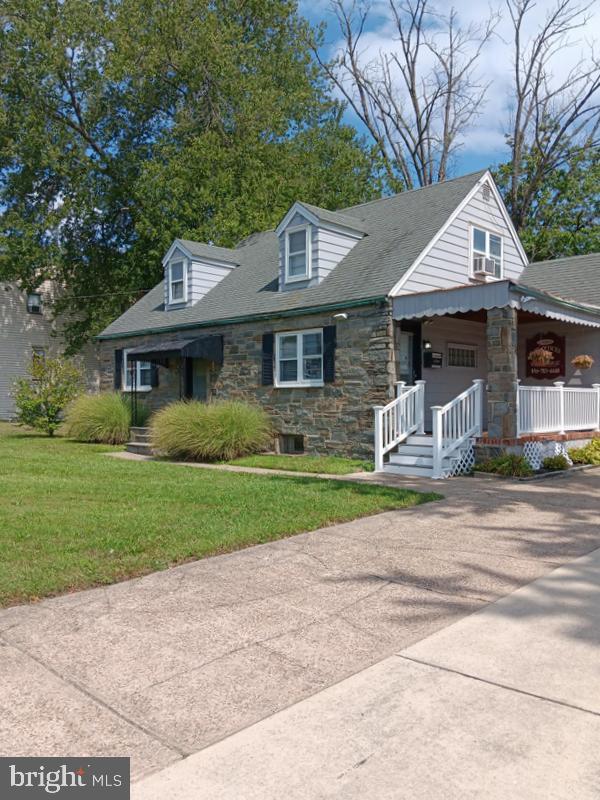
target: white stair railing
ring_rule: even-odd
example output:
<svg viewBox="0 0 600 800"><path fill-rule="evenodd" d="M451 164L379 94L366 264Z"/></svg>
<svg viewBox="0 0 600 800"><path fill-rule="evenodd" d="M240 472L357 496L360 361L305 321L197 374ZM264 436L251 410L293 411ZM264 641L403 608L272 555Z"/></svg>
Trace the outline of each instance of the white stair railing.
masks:
<svg viewBox="0 0 600 800"><path fill-rule="evenodd" d="M443 477L443 461L471 437L478 436L482 434L482 426L484 387L485 381L477 378L470 387L444 406L432 406L433 469L432 477L438 479Z"/></svg>
<svg viewBox="0 0 600 800"><path fill-rule="evenodd" d="M375 421L374 425L375 447L375 471L383 471L384 455L413 433L424 433L424 395L425 381L415 381L415 386L407 387L405 382L396 382L397 397L385 406L374 406Z"/></svg>
<svg viewBox="0 0 600 800"><path fill-rule="evenodd" d="M600 384L593 384L591 388L575 387L565 387L564 382L558 381L552 386L518 386L518 435L530 433L563 433L574 430L600 430Z"/></svg>

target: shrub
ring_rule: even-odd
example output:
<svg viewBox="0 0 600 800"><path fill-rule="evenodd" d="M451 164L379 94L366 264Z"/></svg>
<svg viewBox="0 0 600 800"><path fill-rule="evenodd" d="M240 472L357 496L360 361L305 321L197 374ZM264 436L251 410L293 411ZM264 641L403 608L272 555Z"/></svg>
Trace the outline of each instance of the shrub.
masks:
<svg viewBox="0 0 600 800"><path fill-rule="evenodd" d="M558 455L546 457L543 461L542 464L543 469L551 471L559 471L568 469L570 465L565 455L559 453Z"/></svg>
<svg viewBox="0 0 600 800"><path fill-rule="evenodd" d="M600 465L600 438L596 438L582 448L574 448L569 450L569 455L573 463L582 464L587 464Z"/></svg>
<svg viewBox="0 0 600 800"><path fill-rule="evenodd" d="M170 404L153 415L151 423L152 444L157 451L167 456L192 460L229 460L265 449L271 443L272 431L268 416L261 408L240 402L229 401L206 404L196 401L181 401Z"/></svg>
<svg viewBox="0 0 600 800"><path fill-rule="evenodd" d="M131 418L131 413L129 405L123 397L117 392L81 395L73 402L66 412L65 431L66 435L79 441L112 444L120 444L128 441Z"/></svg>
<svg viewBox="0 0 600 800"><path fill-rule="evenodd" d="M81 370L71 361L61 358L46 358L34 356L29 367L29 378L19 378L15 383L14 397L17 410L16 423L44 431L48 436L53 436L58 427L62 424L62 413L65 408L82 390L83 378Z"/></svg>
<svg viewBox="0 0 600 800"><path fill-rule="evenodd" d="M533 475L533 470L525 457L521 455L513 454L504 454L488 460L475 466L477 470L512 477L527 477Z"/></svg>

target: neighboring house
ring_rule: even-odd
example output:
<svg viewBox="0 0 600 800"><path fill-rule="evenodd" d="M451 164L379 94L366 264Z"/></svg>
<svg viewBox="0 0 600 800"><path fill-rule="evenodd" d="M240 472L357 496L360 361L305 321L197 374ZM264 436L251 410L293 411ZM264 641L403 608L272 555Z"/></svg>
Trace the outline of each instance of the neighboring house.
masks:
<svg viewBox="0 0 600 800"><path fill-rule="evenodd" d="M0 282L0 419L9 420L14 417L15 411L13 396L15 381L21 377L26 377L33 357L53 357L60 354L64 349L64 343L60 335L60 323L53 319L52 308L54 295L52 283L48 281L44 282L35 293L27 293L21 290L16 283ZM95 343L87 346L77 358L82 366L89 389L97 389L99 384L99 369Z"/></svg>
<svg viewBox="0 0 600 800"><path fill-rule="evenodd" d="M561 448L568 429L581 429L588 438L599 423L600 391L591 386L600 379L600 255L530 265L489 171L485 171L334 212L296 201L276 230L252 235L231 249L177 239L164 257L164 280L100 334L103 385L142 396L152 409L179 397L203 400L232 398L261 403L275 421L279 450L375 458L377 467L409 474L452 475L473 465L473 439L506 447L523 446L523 434L551 434ZM596 359L591 370L575 369L570 360L583 353ZM569 392L553 385L552 380L564 380Z"/></svg>

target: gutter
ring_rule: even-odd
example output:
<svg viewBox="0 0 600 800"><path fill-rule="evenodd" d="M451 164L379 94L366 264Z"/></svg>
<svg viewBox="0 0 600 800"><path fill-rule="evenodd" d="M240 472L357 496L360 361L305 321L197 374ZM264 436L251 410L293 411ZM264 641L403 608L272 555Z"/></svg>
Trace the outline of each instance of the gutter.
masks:
<svg viewBox="0 0 600 800"><path fill-rule="evenodd" d="M105 334L99 334L93 338L100 341L118 339L148 335L154 335L198 328L221 326L286 317L302 316L313 313L319 313L347 308L351 308L369 305L387 300L388 296L384 295L353 301L349 301L319 306L313 306L277 312L269 312L209 321L202 321L157 328L150 328L133 331Z"/></svg>

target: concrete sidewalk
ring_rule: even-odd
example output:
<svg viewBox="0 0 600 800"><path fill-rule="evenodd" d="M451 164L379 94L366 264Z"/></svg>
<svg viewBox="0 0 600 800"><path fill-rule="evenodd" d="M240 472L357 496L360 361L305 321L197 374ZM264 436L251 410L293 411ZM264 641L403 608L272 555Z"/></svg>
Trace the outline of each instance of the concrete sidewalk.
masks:
<svg viewBox="0 0 600 800"><path fill-rule="evenodd" d="M573 559L600 547L598 519L600 472L572 474L557 482L519 483L463 478L438 484L422 479L394 481L400 485L444 491L446 499L415 508L389 512L181 566L120 583L0 611L0 755L131 756L133 777L140 779L287 708L410 646ZM427 668L406 663L413 671Z"/></svg>
<svg viewBox="0 0 600 800"><path fill-rule="evenodd" d="M504 800L508 798L584 800L600 797L600 550L594 551L410 647L292 707L134 785L132 800L281 800L318 800L322 798L395 800L424 797L430 800Z"/></svg>

